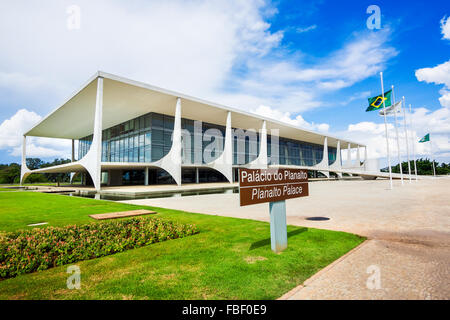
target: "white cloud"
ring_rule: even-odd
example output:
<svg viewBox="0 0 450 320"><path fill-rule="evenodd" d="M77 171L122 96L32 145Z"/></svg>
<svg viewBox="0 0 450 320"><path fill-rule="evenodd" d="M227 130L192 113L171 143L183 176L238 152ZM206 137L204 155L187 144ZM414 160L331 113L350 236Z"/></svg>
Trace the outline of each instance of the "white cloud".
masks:
<svg viewBox="0 0 450 320"><path fill-rule="evenodd" d="M440 91L441 95L442 95L439 99L440 103L442 106L450 108L450 91L444 90L444 89Z"/></svg>
<svg viewBox="0 0 450 320"><path fill-rule="evenodd" d="M250 111L253 113L270 118L309 130L314 130L324 132L328 132L330 125L325 123L317 124L313 122L309 122L305 121L301 115L297 115L294 119L291 114L292 113L287 112L283 112L279 110L274 109L268 106L260 105L257 109Z"/></svg>
<svg viewBox="0 0 450 320"><path fill-rule="evenodd" d="M351 102L357 100L362 99L366 100L371 94L371 91L362 91L364 92L359 92L352 95L347 99L340 102L340 105L347 105Z"/></svg>
<svg viewBox="0 0 450 320"><path fill-rule="evenodd" d="M236 106L243 108L254 108L261 104L271 105L286 111L298 112L321 106L322 91L334 91L369 77L384 68L385 62L395 55L397 51L386 44L390 33L388 29L375 33L360 33L344 46L310 67L304 65L300 55L290 53L281 46L283 31L271 31L266 14L276 14L268 1L186 1L176 0L168 2L152 1L142 1L135 3L103 0L95 1L80 0L76 4L81 8L81 29L69 31L66 27L67 14L66 9L73 1L50 1L41 3L25 1L4 2L0 3L0 87L19 88L22 94L37 88L41 90L44 97L57 95L61 98L78 86L97 70L105 71L220 102L237 101ZM241 102L237 97L247 97ZM14 25L14 34L10 31Z"/></svg>
<svg viewBox="0 0 450 320"><path fill-rule="evenodd" d="M443 63L431 68L424 68L416 70L415 75L419 81L424 81L427 83L443 84L450 89L450 60L444 63Z"/></svg>
<svg viewBox="0 0 450 320"><path fill-rule="evenodd" d="M364 33L360 35L353 41L349 43L343 48L332 54L325 62L314 68L310 68L302 70L298 73L297 78L304 81L318 81L323 85L327 86L331 89L340 88L352 85L356 82L374 75L383 69L387 60L397 55L397 51L393 48L385 45L390 34L390 30L386 29L377 33Z"/></svg>
<svg viewBox="0 0 450 320"><path fill-rule="evenodd" d="M129 2L105 0L92 1L82 0L74 2L81 8L81 29L68 31L66 7L75 3L68 0L35 2L19 1L0 2L0 88L10 89L37 100L56 96L61 99L82 83L98 69L248 110L269 113L274 117L311 130L329 131L329 124L308 122L300 116L292 117L293 114L325 105L322 95L347 87L372 76L385 68L386 62L398 52L388 44L391 32L387 29L376 32L356 33L343 47L320 59L308 56L306 52L291 52L282 46L283 31L272 31L267 18L277 13L269 1L260 0L252 1L204 1L200 0L142 1ZM29 154L54 156L68 154L61 144L30 138ZM10 145L0 143L0 147L18 155L21 138L9 137ZM301 31L313 31L317 26L312 25ZM44 115L54 106L49 105L47 110L38 111ZM275 109L263 110L268 104ZM311 65L304 62L308 60L316 61Z"/></svg>
<svg viewBox="0 0 450 320"><path fill-rule="evenodd" d="M427 83L442 84L444 85L444 89L440 90L440 94L442 95L439 99L441 106L446 107L450 107L450 60L434 67L418 69L415 73L416 77L419 81L423 81ZM441 19L441 30L443 35L443 39L450 39L450 16L446 19L445 17Z"/></svg>
<svg viewBox="0 0 450 320"><path fill-rule="evenodd" d="M59 87L61 83L73 87L82 83L97 70L103 70L164 87L197 95L208 95L223 84L233 65L241 56L252 57L263 56L273 48L278 46L283 36L282 32L270 32L263 10L268 6L264 1L172 1L168 2L154 1L141 1L137 3L104 0L94 1L81 0L76 2L81 10L81 29L69 31L66 26L67 14L66 9L73 1L30 2L26 1L2 2L0 6L0 71L0 86L17 86L24 90L32 86ZM14 32L9 31L14 25Z"/></svg>
<svg viewBox="0 0 450 320"><path fill-rule="evenodd" d="M22 143L23 134L39 121L43 118L34 112L31 112L25 109L20 109L9 119L3 121L0 125L0 149L14 147Z"/></svg>
<svg viewBox="0 0 450 320"><path fill-rule="evenodd" d="M424 108L413 109L412 120L414 130L410 130L409 123L409 116L407 116L408 138L415 141L416 156L421 157L426 157L430 158L430 143L418 143L418 140L428 133L430 133L433 146L433 151L437 158L446 158L450 150L450 144L449 140L450 130L450 109L444 107L434 111ZM340 136L366 144L369 158L387 158L385 127L383 122L378 123L372 122L361 122L349 125L347 131L339 133ZM391 159L391 163L395 164L398 163L398 152L395 128L393 122L393 118L388 118L388 131ZM406 158L406 148L405 135L402 116L398 120L398 125L400 144L400 148L403 162ZM412 159L412 144L409 144L409 151Z"/></svg>
<svg viewBox="0 0 450 320"><path fill-rule="evenodd" d="M443 63L431 68L424 68L416 70L415 74L417 79L420 81L423 81L427 83L442 84L444 85L444 89L440 90L440 94L442 95L439 99L440 105L446 107L450 107L450 60L444 63Z"/></svg>
<svg viewBox="0 0 450 320"><path fill-rule="evenodd" d="M300 58L291 56L273 59L270 57L248 62L248 72L239 79L234 80L240 85L237 86L241 92L247 92L261 99L260 104L275 106L283 111L300 112L326 105L322 100L323 95L349 86L375 75L384 69L387 61L397 55L397 51L386 44L391 33L390 29L385 29L376 33L355 33L352 40L336 51L312 65L305 66L303 62L304 53Z"/></svg>
<svg viewBox="0 0 450 320"><path fill-rule="evenodd" d="M445 15L441 20L440 22L441 24L441 32L443 36L443 37L441 38L450 40L450 17L447 17L446 19Z"/></svg>
<svg viewBox="0 0 450 320"><path fill-rule="evenodd" d="M317 25L313 24L315 25L311 25L306 27L301 28L303 27L296 28L296 32L299 33L303 33L311 31L316 29L317 27Z"/></svg>
<svg viewBox="0 0 450 320"><path fill-rule="evenodd" d="M375 135L377 135L381 134L385 132L385 125L383 124L377 124L373 122L359 122L361 123L354 124L350 124L348 127L348 131L351 132L369 132ZM393 128L393 124L387 124L388 130L390 130Z"/></svg>
<svg viewBox="0 0 450 320"><path fill-rule="evenodd" d="M5 149L10 155L19 157L22 153L23 134L43 118L34 112L24 109L20 109L10 118L3 121L0 125L0 149ZM71 142L66 140L32 137L27 137L27 157L40 157L44 158L55 157L61 157L66 158L70 157L70 152Z"/></svg>

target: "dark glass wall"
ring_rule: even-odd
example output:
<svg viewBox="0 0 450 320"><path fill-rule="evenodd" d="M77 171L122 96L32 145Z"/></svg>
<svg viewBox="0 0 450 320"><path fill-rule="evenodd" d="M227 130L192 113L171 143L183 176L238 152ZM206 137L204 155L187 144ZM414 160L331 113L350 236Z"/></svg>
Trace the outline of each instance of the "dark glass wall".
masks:
<svg viewBox="0 0 450 320"><path fill-rule="evenodd" d="M174 117L155 113L150 113L106 129L102 133L102 162L153 162L159 160L169 152L172 144L172 136L174 125ZM208 123L200 123L193 120L183 118L181 124L183 132L182 136L183 152L182 156L183 164L198 164L205 163L204 154L208 145L215 142L218 148L208 153L211 161L219 157L223 150L225 133L225 127ZM285 138L279 138L279 153L278 164L286 165L314 166L323 159L323 146ZM248 163L256 159L259 152L259 133L255 131L245 131L233 128L233 164L236 165ZM88 151L92 142L92 135L79 139L78 159L82 158ZM336 160L336 148L329 147L328 152L330 165ZM268 135L268 154L270 162L272 137ZM214 141L219 133L223 138L219 141ZM195 135L199 136L196 143ZM277 161L271 161L273 165Z"/></svg>
<svg viewBox="0 0 450 320"><path fill-rule="evenodd" d="M333 164L336 160L337 156L337 148L332 147L328 147L328 155L329 165Z"/></svg>

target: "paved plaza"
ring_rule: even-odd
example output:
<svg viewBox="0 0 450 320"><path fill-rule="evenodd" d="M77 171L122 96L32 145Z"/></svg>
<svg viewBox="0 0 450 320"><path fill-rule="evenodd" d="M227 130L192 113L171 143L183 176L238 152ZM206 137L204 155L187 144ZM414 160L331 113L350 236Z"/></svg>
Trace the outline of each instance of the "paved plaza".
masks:
<svg viewBox="0 0 450 320"><path fill-rule="evenodd" d="M369 237L367 241L290 292L285 294L281 299L450 299L450 178L445 178L407 182L402 186L400 181L394 181L394 190L388 190L389 184L387 180L362 181L336 181L310 182L310 197L287 200L287 224L349 232ZM130 203L162 207L209 214L269 221L268 203L243 207L239 207L239 194L213 194L208 195L124 201ZM326 217L330 220L315 221L306 220L311 217Z"/></svg>

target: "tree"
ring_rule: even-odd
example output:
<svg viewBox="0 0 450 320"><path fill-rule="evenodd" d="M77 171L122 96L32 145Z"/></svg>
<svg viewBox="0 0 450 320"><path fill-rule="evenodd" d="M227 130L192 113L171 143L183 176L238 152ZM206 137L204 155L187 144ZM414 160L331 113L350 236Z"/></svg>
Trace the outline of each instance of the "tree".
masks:
<svg viewBox="0 0 450 320"><path fill-rule="evenodd" d="M416 160L417 172L418 175L433 175L433 162L429 159L425 158L425 159L421 158ZM439 175L446 175L450 174L450 163L448 164L435 162L436 174ZM404 174L408 174L408 162L402 162L402 170ZM400 168L398 164L392 167L392 173L400 173ZM414 174L414 163L412 160L410 163L411 169L411 173ZM387 172L389 168L384 168L381 170Z"/></svg>
<svg viewBox="0 0 450 320"><path fill-rule="evenodd" d="M68 173L46 173L44 174L48 181L55 182L69 182L70 180L70 174ZM64 164L69 163L72 161L69 159L64 159L60 158L62 159L54 159L54 161L53 162L45 163L41 165L41 168L49 167Z"/></svg>
<svg viewBox="0 0 450 320"><path fill-rule="evenodd" d="M38 158L27 158L26 161L27 167L31 170L39 169L44 163L45 162Z"/></svg>
<svg viewBox="0 0 450 320"><path fill-rule="evenodd" d="M20 179L21 166L16 163L12 163L8 165L1 165L0 168L0 184L7 184L18 183Z"/></svg>
<svg viewBox="0 0 450 320"><path fill-rule="evenodd" d="M0 164L0 184L9 184L16 183L20 183L21 165L14 163L10 164ZM26 181L29 183L39 183L52 181L53 182L66 182L70 181L70 173L46 173L44 174L32 174L27 177ZM27 167L31 170L33 170L53 166L68 163L72 161L68 159L56 159L52 162L45 162L38 158L26 158Z"/></svg>

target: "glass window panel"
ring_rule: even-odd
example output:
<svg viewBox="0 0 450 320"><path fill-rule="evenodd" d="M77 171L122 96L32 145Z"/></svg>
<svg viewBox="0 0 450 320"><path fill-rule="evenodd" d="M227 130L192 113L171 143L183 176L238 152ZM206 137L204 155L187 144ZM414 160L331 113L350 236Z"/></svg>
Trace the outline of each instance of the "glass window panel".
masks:
<svg viewBox="0 0 450 320"><path fill-rule="evenodd" d="M167 131L168 130L172 131L174 127L174 118L170 116L164 116L164 127Z"/></svg>
<svg viewBox="0 0 450 320"><path fill-rule="evenodd" d="M157 144L163 144L164 142L164 131L160 129L153 129L152 132L152 144L156 143Z"/></svg>
<svg viewBox="0 0 450 320"><path fill-rule="evenodd" d="M151 115L146 115L145 118L145 128L150 128L151 126Z"/></svg>
<svg viewBox="0 0 450 320"><path fill-rule="evenodd" d="M164 146L164 156L168 154L170 150L170 147L168 147Z"/></svg>
<svg viewBox="0 0 450 320"><path fill-rule="evenodd" d="M135 149L129 149L128 154L128 160L129 162L133 162L133 152L134 154L133 150Z"/></svg>
<svg viewBox="0 0 450 320"><path fill-rule="evenodd" d="M145 162L151 162L151 148L148 144L146 147L145 145Z"/></svg>
<svg viewBox="0 0 450 320"><path fill-rule="evenodd" d="M152 114L152 129L155 128L164 128L164 119L162 115L160 114Z"/></svg>
<svg viewBox="0 0 450 320"><path fill-rule="evenodd" d="M163 156L163 146L157 145L153 145L152 143L151 152L152 161L156 161L162 158Z"/></svg>
<svg viewBox="0 0 450 320"><path fill-rule="evenodd" d="M164 132L164 146L166 147L170 147L172 144L172 133L166 132Z"/></svg>
<svg viewBox="0 0 450 320"><path fill-rule="evenodd" d="M145 135L145 145L150 145L151 143L151 134L150 132L146 132Z"/></svg>
<svg viewBox="0 0 450 320"><path fill-rule="evenodd" d="M134 136L129 136L128 139L129 143L128 141L128 148L131 149L134 147Z"/></svg>

